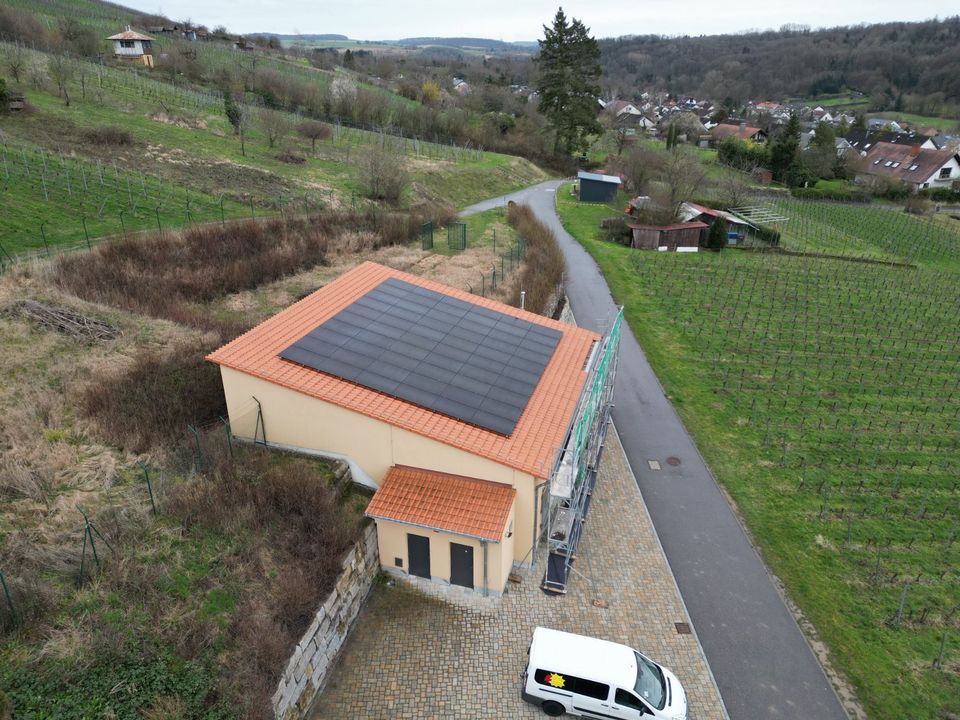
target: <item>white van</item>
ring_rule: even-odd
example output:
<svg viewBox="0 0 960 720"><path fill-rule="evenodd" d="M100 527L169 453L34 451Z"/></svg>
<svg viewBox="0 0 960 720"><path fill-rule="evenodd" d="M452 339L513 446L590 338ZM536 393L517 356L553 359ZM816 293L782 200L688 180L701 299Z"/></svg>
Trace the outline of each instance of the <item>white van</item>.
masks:
<svg viewBox="0 0 960 720"><path fill-rule="evenodd" d="M528 665L523 675L522 699L540 707L548 716L559 716L565 713L589 718L637 720L651 718L661 720L687 720L687 702L684 690L675 675L630 647L610 642L541 627L536 627L529 651Z"/></svg>

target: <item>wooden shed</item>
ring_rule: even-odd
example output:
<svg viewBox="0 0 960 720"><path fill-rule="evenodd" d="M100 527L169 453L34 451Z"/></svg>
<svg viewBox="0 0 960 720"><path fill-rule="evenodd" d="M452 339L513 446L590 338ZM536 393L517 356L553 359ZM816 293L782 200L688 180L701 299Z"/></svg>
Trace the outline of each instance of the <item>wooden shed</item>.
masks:
<svg viewBox="0 0 960 720"><path fill-rule="evenodd" d="M664 226L633 224L628 225L632 232L632 247L640 249L648 249L674 251L695 250L702 244L701 240L709 226L702 222L689 222Z"/></svg>

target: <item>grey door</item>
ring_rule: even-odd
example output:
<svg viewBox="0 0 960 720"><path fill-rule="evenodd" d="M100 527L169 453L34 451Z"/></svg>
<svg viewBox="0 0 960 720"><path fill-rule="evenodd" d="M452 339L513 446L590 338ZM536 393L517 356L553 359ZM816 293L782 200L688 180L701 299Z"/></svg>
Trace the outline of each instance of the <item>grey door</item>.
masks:
<svg viewBox="0 0 960 720"><path fill-rule="evenodd" d="M430 579L431 575L430 568L430 551L429 538L426 537L408 533L408 562L410 574L425 578Z"/></svg>
<svg viewBox="0 0 960 720"><path fill-rule="evenodd" d="M451 574L450 583L473 589L474 585L473 547L450 542L451 566Z"/></svg>

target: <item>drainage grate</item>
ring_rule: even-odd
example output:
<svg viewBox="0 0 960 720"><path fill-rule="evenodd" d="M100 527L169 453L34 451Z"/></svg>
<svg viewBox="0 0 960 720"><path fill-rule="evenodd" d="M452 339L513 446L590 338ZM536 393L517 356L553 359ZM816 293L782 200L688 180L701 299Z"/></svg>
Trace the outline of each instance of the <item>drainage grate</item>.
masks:
<svg viewBox="0 0 960 720"><path fill-rule="evenodd" d="M671 466L678 466L681 464L681 460L675 456L671 456L666 459L666 463Z"/></svg>
<svg viewBox="0 0 960 720"><path fill-rule="evenodd" d="M659 471L661 468L659 461L655 460L647 460L650 470Z"/></svg>
<svg viewBox="0 0 960 720"><path fill-rule="evenodd" d="M691 629L689 624L685 622L676 622L675 626L677 634L691 634Z"/></svg>

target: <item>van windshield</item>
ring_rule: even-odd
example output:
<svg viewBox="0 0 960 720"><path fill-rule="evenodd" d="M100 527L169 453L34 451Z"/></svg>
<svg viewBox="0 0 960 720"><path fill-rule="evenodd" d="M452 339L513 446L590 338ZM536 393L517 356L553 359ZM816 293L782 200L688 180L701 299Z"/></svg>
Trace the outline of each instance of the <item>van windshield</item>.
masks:
<svg viewBox="0 0 960 720"><path fill-rule="evenodd" d="M662 710L665 704L666 693L665 688L665 678L659 666L644 657L635 651L638 671L635 690L644 700L658 710Z"/></svg>

